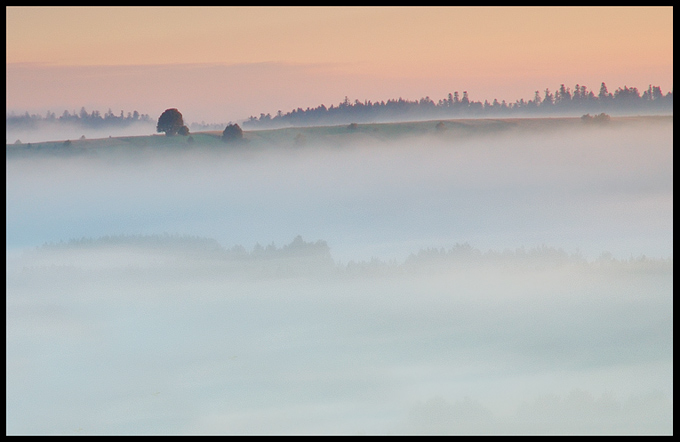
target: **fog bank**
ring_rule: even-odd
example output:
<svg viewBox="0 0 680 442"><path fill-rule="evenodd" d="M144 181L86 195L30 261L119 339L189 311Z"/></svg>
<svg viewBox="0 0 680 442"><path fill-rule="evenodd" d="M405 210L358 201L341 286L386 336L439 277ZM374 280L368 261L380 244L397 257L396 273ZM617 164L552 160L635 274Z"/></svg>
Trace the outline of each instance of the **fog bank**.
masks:
<svg viewBox="0 0 680 442"><path fill-rule="evenodd" d="M154 122L143 122L133 123L123 126L114 126L99 128L88 127L81 125L62 122L55 123L38 121L33 123L30 127L6 127L6 144L23 144L56 141L75 140L83 138L92 139L112 137L152 135L156 132L156 127Z"/></svg>
<svg viewBox="0 0 680 442"><path fill-rule="evenodd" d="M223 248L213 240L188 237L154 236L98 239L49 246L19 256L11 263L7 286L7 430L9 434L611 434L672 434L673 369L672 350L672 261L602 259L591 263L551 248L488 254L462 244L445 252L421 251L402 264L373 261L341 265L331 260L324 241L308 242L299 237L283 247Z"/></svg>
<svg viewBox="0 0 680 442"><path fill-rule="evenodd" d="M167 148L102 148L64 157L48 151L6 158L7 383L7 434L672 434L673 388L673 135L671 122L664 124L579 128L567 131L514 131L464 138L421 135L382 140L359 133L350 137L327 136L301 145L288 141L205 147L168 142Z"/></svg>
<svg viewBox="0 0 680 442"><path fill-rule="evenodd" d="M613 129L512 133L458 140L425 136L386 141L360 138L340 145L332 139L299 147L290 146L226 148L217 151L169 149L168 155L136 149L72 158L32 157L7 161L7 247L38 246L44 242L118 234L189 234L214 238L223 244L282 244L297 235L328 241L337 260L381 258L402 260L419 248L450 246L466 241L483 250L539 246L545 244L597 258L604 251L620 258L643 255L662 258L672 256L672 123L666 124Z"/></svg>

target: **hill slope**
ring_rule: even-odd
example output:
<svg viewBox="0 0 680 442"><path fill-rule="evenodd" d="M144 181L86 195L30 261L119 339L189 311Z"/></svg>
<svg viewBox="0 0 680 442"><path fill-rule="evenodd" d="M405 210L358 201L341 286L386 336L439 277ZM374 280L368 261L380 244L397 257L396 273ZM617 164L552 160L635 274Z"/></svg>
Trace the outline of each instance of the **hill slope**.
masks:
<svg viewBox="0 0 680 442"><path fill-rule="evenodd" d="M195 132L187 136L169 137L157 134L142 136L113 137L97 139L60 140L48 142L6 145L6 155L10 156L40 153L63 155L81 154L100 150L115 151L139 150L203 148L250 148L280 146L299 146L307 144L322 143L339 146L360 141L384 142L392 140L418 136L435 136L440 138L453 140L475 136L484 136L519 131L581 130L600 126L595 123L587 123L578 117L558 118L461 119L390 123L357 124L334 126L295 127L278 129L245 131L243 140L235 143L222 143L220 131ZM672 123L673 116L632 116L630 117L612 117L607 126L614 127L647 124Z"/></svg>

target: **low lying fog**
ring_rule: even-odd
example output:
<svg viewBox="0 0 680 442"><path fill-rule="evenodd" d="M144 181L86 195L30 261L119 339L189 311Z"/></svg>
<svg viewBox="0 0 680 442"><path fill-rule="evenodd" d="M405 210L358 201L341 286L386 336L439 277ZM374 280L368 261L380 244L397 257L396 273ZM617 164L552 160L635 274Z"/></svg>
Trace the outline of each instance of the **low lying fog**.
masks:
<svg viewBox="0 0 680 442"><path fill-rule="evenodd" d="M167 153L104 153L70 158L30 157L7 159L7 434L380 434L637 433L672 434L673 387L672 290L672 122L665 125L513 134L446 141L433 137L410 137L398 141L260 148L236 147L217 152L199 149Z"/></svg>
<svg viewBox="0 0 680 442"><path fill-rule="evenodd" d="M76 140L82 137L89 139L126 136L136 136L149 135L154 133L156 129L155 123L151 122L139 122L120 127L93 128L64 123L36 122L33 127L10 127L6 126L6 144L23 144L55 141Z"/></svg>
<svg viewBox="0 0 680 442"><path fill-rule="evenodd" d="M303 148L237 149L219 154L191 151L158 156L109 157L11 160L7 165L7 236L9 248L38 245L45 242L115 234L181 233L215 238L223 245L283 244L298 234L307 239L327 240L337 260L381 258L401 260L419 248L448 246L465 241L483 250L551 245L594 258L606 251L622 258L641 255L664 257L672 256L672 124L614 130L539 133L444 142L433 138L412 138L402 141L352 145L340 147L308 145Z"/></svg>

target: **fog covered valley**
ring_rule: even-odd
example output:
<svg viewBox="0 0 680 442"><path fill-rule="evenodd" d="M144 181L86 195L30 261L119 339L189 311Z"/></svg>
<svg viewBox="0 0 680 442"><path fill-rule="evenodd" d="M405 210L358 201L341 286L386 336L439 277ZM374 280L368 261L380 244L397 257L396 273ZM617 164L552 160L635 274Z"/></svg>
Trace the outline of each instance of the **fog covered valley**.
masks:
<svg viewBox="0 0 680 442"><path fill-rule="evenodd" d="M70 157L47 154L7 156L7 434L672 434L673 389L672 288L672 117L669 121L553 130L503 131L486 136L448 137L426 134L379 139L358 133L349 138L307 136L305 144L285 141L271 146L256 142L223 149L114 150Z"/></svg>

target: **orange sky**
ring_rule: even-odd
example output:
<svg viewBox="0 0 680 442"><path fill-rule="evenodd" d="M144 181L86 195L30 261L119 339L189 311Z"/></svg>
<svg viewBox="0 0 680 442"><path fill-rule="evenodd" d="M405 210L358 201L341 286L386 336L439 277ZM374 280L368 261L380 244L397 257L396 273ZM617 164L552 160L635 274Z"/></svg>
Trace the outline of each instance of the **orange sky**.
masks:
<svg viewBox="0 0 680 442"><path fill-rule="evenodd" d="M580 83L596 91L603 80L613 89L626 85L645 89L649 83L668 91L673 88L673 7L534 8L518 7L423 7L278 7L7 7L6 12L7 111L56 111L75 108L133 110L152 114L170 107L185 106L185 120L220 122L245 118L249 115L340 102L346 94L351 99L385 100L395 98L417 99L427 95L436 101L450 92L468 90L472 100L533 98L533 91Z"/></svg>

